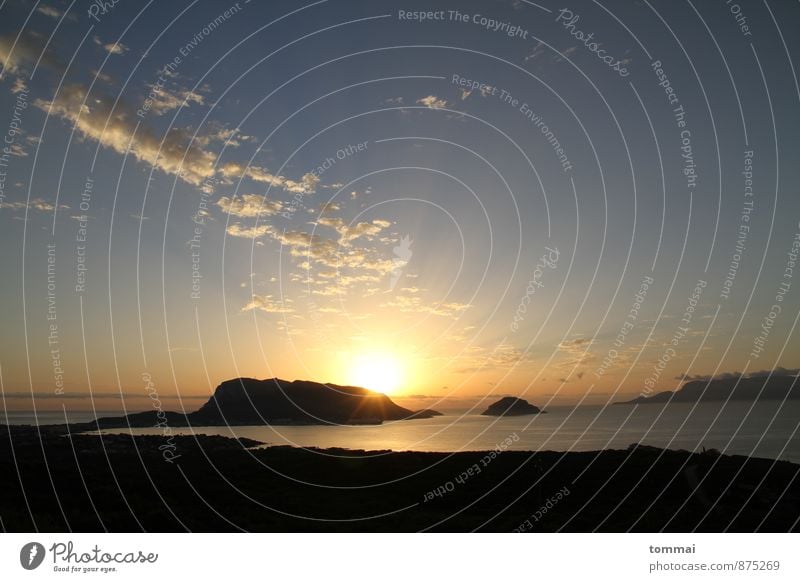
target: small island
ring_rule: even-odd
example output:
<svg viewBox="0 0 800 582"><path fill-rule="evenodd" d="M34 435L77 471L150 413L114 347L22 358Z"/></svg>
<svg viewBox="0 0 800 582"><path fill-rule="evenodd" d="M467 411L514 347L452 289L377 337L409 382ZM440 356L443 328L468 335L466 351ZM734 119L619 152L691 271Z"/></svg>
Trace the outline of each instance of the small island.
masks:
<svg viewBox="0 0 800 582"><path fill-rule="evenodd" d="M529 403L523 399L515 397L504 397L489 406L482 414L485 416L518 416L545 413L539 408Z"/></svg>
<svg viewBox="0 0 800 582"><path fill-rule="evenodd" d="M413 413L413 414L405 419L426 419L445 415L438 411L431 409L423 409Z"/></svg>

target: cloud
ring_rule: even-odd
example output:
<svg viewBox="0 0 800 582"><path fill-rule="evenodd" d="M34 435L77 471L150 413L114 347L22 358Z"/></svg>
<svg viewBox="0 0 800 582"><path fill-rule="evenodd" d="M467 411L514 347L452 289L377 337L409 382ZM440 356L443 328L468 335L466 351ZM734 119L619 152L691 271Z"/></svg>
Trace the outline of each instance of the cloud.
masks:
<svg viewBox="0 0 800 582"><path fill-rule="evenodd" d="M23 201L9 202L3 202L1 206L9 210L23 210L27 207L28 209L43 212L51 212L55 210L55 205L41 198L36 198L27 203ZM69 209L68 205L59 205L59 209Z"/></svg>
<svg viewBox="0 0 800 582"><path fill-rule="evenodd" d="M66 14L62 11L55 7L48 5L40 3L37 7L37 12L44 15L54 19L60 19L64 17L68 20L75 22L77 22L78 18L74 13Z"/></svg>
<svg viewBox="0 0 800 582"><path fill-rule="evenodd" d="M336 296L342 296L346 294L347 290L345 286L336 284L330 284L325 287L320 289L315 289L311 292L314 295L331 297Z"/></svg>
<svg viewBox="0 0 800 582"><path fill-rule="evenodd" d="M558 344L559 351L567 354L567 360L559 364L559 367L567 367L572 368L579 365L588 363L594 360L595 356L587 352L593 342L588 338L576 338L569 340L565 340Z"/></svg>
<svg viewBox="0 0 800 582"><path fill-rule="evenodd" d="M187 106L192 103L196 103L200 105L204 105L204 98L202 95L190 90L180 89L169 89L152 84L148 86L150 91L148 95L150 109L154 114L159 116L183 106Z"/></svg>
<svg viewBox="0 0 800 582"><path fill-rule="evenodd" d="M18 40L13 33L6 36L0 36L0 63L3 67L3 73L17 74L22 72L24 68L38 62L44 66L59 72L64 71L64 66L51 50L45 51L46 38L37 33L32 32L22 35Z"/></svg>
<svg viewBox="0 0 800 582"><path fill-rule="evenodd" d="M525 355L523 351L513 346L507 342L501 342L491 350L481 346L474 345L463 352L461 357L457 361L467 364L458 369L457 372L462 373L473 373L490 369L505 368L516 366L525 359Z"/></svg>
<svg viewBox="0 0 800 582"><path fill-rule="evenodd" d="M342 207L337 203L333 202L329 202L321 205L320 210L320 215L324 215L329 214L340 211Z"/></svg>
<svg viewBox="0 0 800 582"><path fill-rule="evenodd" d="M266 169L256 166L244 166L237 162L227 162L220 170L224 177L229 179L237 179L243 177L247 177L254 181L268 184L274 187L280 188L292 193L309 194L315 192L320 179L315 175L311 173L304 174L299 182L282 176L273 174Z"/></svg>
<svg viewBox="0 0 800 582"><path fill-rule="evenodd" d="M121 55L128 51L129 47L119 42L107 43L103 43L98 36L94 36L93 39L95 43L103 48L108 54Z"/></svg>
<svg viewBox="0 0 800 582"><path fill-rule="evenodd" d="M380 306L396 309L405 313L416 313L429 314L443 317L456 318L460 316L462 312L471 306L465 303L453 302L429 303L424 301L419 295L396 295L389 301Z"/></svg>
<svg viewBox="0 0 800 582"><path fill-rule="evenodd" d="M564 340L558 345L559 349L566 351L570 351L574 350L578 348L582 348L591 344L592 340L585 338L578 338L571 340Z"/></svg>
<svg viewBox="0 0 800 582"><path fill-rule="evenodd" d="M736 379L742 377L741 372L728 372L715 375L693 375L683 374L675 376L674 379L687 382L690 381L704 381L721 380Z"/></svg>
<svg viewBox="0 0 800 582"><path fill-rule="evenodd" d="M354 224L347 224L340 218L322 216L318 221L318 224L334 229L339 235L339 243L344 246L349 246L351 242L361 237L369 239L375 236L392 224L385 220L374 220L371 222L361 222Z"/></svg>
<svg viewBox="0 0 800 582"><path fill-rule="evenodd" d="M9 154L14 156L21 157L27 157L28 155L27 151L25 151L24 147L20 142L15 142L9 146L4 146L8 148Z"/></svg>
<svg viewBox="0 0 800 582"><path fill-rule="evenodd" d="M381 257L379 249L349 246L349 242L361 236L370 236L389 225L388 221L376 220L368 223L358 223L351 229L335 221L348 245L344 245L330 238L299 230L278 230L268 223L250 227L236 222L228 226L227 233L232 236L252 239L269 238L281 244L283 248L294 260L300 272L290 274L290 280L314 286L313 295L333 297L345 295L350 287L362 283L373 284L388 274L393 268L392 260ZM234 215L253 217L262 203L263 197L252 195L251 199L220 199L225 210L230 209ZM449 314L458 307L454 304L446 304L435 310L440 314Z"/></svg>
<svg viewBox="0 0 800 582"><path fill-rule="evenodd" d="M59 117L73 124L83 137L91 139L121 154L131 154L138 160L154 166L165 173L176 175L186 182L198 186L219 174L226 179L244 175L258 182L265 182L290 192L308 194L313 193L319 181L317 177L309 172L298 181L271 174L263 168L252 166L245 168L240 163L230 162L215 170L216 153L207 148L211 143L230 139L238 132L229 129L217 128L205 134L194 137L189 129L176 128L159 138L152 128L142 124L137 126L138 117L135 109L122 100L115 104L112 97L96 94L88 95L88 87L80 84L72 84L64 86L53 101L38 99L33 104L48 114ZM163 91L151 108L164 111L177 105L176 99L188 99L197 103L203 103L202 96L190 92L170 93L168 98ZM239 139L250 139L248 135Z"/></svg>
<svg viewBox="0 0 800 582"><path fill-rule="evenodd" d="M479 90L481 97L486 97L492 94L494 87L483 84L478 90ZM461 101L465 100L472 94L472 90L465 89L461 89Z"/></svg>
<svg viewBox="0 0 800 582"><path fill-rule="evenodd" d="M777 367L773 370L765 370L755 371L748 374L747 377L751 378L755 378L766 377L771 375L780 376L788 375L789 376L796 376L800 374L800 368L791 369L787 369L782 367Z"/></svg>
<svg viewBox="0 0 800 582"><path fill-rule="evenodd" d="M84 85L72 84L64 87L54 101L36 100L33 104L51 115L58 116L73 124L83 136L94 140L120 154L131 153L137 160L150 164L167 173L177 175L186 182L197 185L214 175L214 162L216 157L212 152L204 150L196 141L192 141L188 130L175 129L160 139L146 126L137 127L135 111L122 101L113 108L114 100L110 97L93 95L88 100L87 89Z"/></svg>
<svg viewBox="0 0 800 582"><path fill-rule="evenodd" d="M110 85L114 83L113 79L109 74L103 73L96 69L93 69L90 73L93 78L101 81L106 83Z"/></svg>
<svg viewBox="0 0 800 582"><path fill-rule="evenodd" d="M270 235L284 246L288 247L291 255L295 257L313 261L325 267L337 269L356 269L364 271L373 271L383 274L390 272L393 264L390 260L384 260L376 256L374 250L355 248L342 248L336 241L301 231L270 231Z"/></svg>
<svg viewBox="0 0 800 582"><path fill-rule="evenodd" d="M63 13L57 9L51 6L44 4L40 4L36 10L40 13L47 16L56 19L60 19Z"/></svg>
<svg viewBox="0 0 800 582"><path fill-rule="evenodd" d="M327 189L337 190L341 189L344 185L345 184L338 182L337 182L329 184L321 185L322 188Z"/></svg>
<svg viewBox="0 0 800 582"><path fill-rule="evenodd" d="M240 310L243 312L254 310L258 310L270 313L292 313L294 310L284 304L291 301L290 300L282 301L274 301L271 295L266 295L262 296L258 295L253 295L251 301Z"/></svg>
<svg viewBox="0 0 800 582"><path fill-rule="evenodd" d="M333 240L301 231L280 231L269 230L267 234L287 248L290 255L299 261L298 265L303 271L302 275L297 273L295 280L317 286L311 293L315 295L333 297L345 295L350 287L363 283L373 284L389 274L393 267L392 261L382 257L379 250L374 248L361 248L341 245Z"/></svg>
<svg viewBox="0 0 800 582"><path fill-rule="evenodd" d="M25 82L22 78L16 78L13 85L11 89L11 94L27 93L29 89Z"/></svg>
<svg viewBox="0 0 800 582"><path fill-rule="evenodd" d="M29 205L28 205L31 209L43 212L51 212L55 210L55 205L42 199L38 198L31 201ZM64 205L60 205L60 208L67 209L68 207Z"/></svg>
<svg viewBox="0 0 800 582"><path fill-rule="evenodd" d="M202 136L198 136L197 140L201 145L205 146L213 142L218 142L223 144L228 148L234 148L239 147L245 142L250 142L257 141L255 137L243 134L238 129L232 128L228 128L212 121L209 125L209 130Z"/></svg>
<svg viewBox="0 0 800 582"><path fill-rule="evenodd" d="M339 284L345 287L348 287L356 283L369 282L376 282L381 280L381 276L374 274L363 274L359 275L341 275L338 279Z"/></svg>
<svg viewBox="0 0 800 582"><path fill-rule="evenodd" d="M119 55L123 54L129 50L127 46L121 43L111 43L103 45L104 50L111 54Z"/></svg>
<svg viewBox="0 0 800 582"><path fill-rule="evenodd" d="M217 200L216 205L224 212L230 215L244 218L247 217L258 217L269 216L277 214L282 210L282 204L278 201L266 199L266 197L255 194L243 194L245 195L229 197L224 196Z"/></svg>
<svg viewBox="0 0 800 582"><path fill-rule="evenodd" d="M425 106L432 109L437 109L441 108L446 107L447 103L446 100L437 97L433 95L429 95L417 100L417 103Z"/></svg>
<svg viewBox="0 0 800 582"><path fill-rule="evenodd" d="M762 378L770 376L797 376L800 372L800 368L794 369L788 369L781 367L777 367L773 370L764 370L754 371L744 375L739 371L721 373L714 375L696 375L682 374L674 377L674 379L685 382L694 381L704 381L706 382L716 380L736 380L740 378Z"/></svg>
<svg viewBox="0 0 800 582"><path fill-rule="evenodd" d="M235 223L228 226L226 230L227 234L234 237L256 239L260 238L266 235L271 231L271 227L267 225L260 225L252 227L247 227L237 223Z"/></svg>

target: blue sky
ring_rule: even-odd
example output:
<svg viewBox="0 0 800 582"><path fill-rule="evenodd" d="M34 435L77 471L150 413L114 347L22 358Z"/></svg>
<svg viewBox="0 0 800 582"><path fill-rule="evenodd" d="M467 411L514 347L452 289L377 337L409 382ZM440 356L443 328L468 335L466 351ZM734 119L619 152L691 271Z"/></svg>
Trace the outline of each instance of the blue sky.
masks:
<svg viewBox="0 0 800 582"><path fill-rule="evenodd" d="M397 397L471 398L493 394L522 394L534 401L605 402L615 394L638 395L649 380L660 390L675 389L681 376L797 367L798 284L785 275L800 219L798 185L798 88L792 61L800 40L787 23L798 17L795 5L743 3L747 32L725 4L661 2L610 3L449 2L423 3L325 1L312 3L122 2L92 18L87 3L7 3L0 8L0 130L14 131L2 193L3 285L2 381L11 407L30 408L29 391L40 395L41 407L79 400L88 393L142 395L142 373L152 374L163 397L204 398L221 380L238 376L300 378L347 383L358 359L390 357L403 377ZM790 283L780 309L762 335L781 283ZM437 12L423 22L400 15L421 10ZM53 256L53 292L48 303L48 256ZM745 191L745 166L752 170L752 191ZM759 335L765 349L751 356ZM690 324L680 324L691 304Z"/></svg>

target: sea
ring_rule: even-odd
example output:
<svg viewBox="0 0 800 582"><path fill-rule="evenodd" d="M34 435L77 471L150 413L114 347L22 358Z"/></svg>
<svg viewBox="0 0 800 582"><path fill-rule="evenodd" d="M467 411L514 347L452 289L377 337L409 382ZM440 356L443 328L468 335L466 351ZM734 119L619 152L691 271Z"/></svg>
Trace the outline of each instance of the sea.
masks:
<svg viewBox="0 0 800 582"><path fill-rule="evenodd" d="M790 461L800 464L800 401L783 403L775 401L719 403L582 406L552 406L544 414L512 417L486 417L471 411L447 411L443 416L427 419L386 422L381 425L320 426L316 425L170 428L173 434L198 434L248 438L263 442L266 446L287 445L301 447L357 449L371 451L425 451L448 452L485 450L566 451L592 451L606 449L625 449L634 444L693 451L715 449L722 453ZM64 422L64 412L39 412L36 420L31 413L0 412L0 423L17 424L47 424ZM90 421L96 416L93 412L71 411L66 414L70 422ZM153 428L106 431L110 433L164 434L164 428ZM119 412L98 412L97 416L119 416Z"/></svg>

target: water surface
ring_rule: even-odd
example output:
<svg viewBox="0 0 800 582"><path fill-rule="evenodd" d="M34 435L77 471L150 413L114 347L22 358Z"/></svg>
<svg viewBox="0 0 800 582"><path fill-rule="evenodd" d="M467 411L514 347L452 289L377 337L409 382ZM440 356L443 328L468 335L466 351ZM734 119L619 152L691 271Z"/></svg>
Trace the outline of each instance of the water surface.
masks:
<svg viewBox="0 0 800 582"><path fill-rule="evenodd" d="M326 448L334 447L371 450L461 451L490 449L512 437L511 450L585 451L610 448L619 449L637 443L672 449L699 450L713 448L726 453L786 460L800 463L800 402L781 405L778 400L754 404L737 402L725 405L721 403L624 406L551 407L545 415L497 418L456 412L430 419L388 422L372 426L253 426L174 428L175 434L208 434L251 438L268 444ZM134 434L162 434L158 429L141 428L128 431Z"/></svg>

